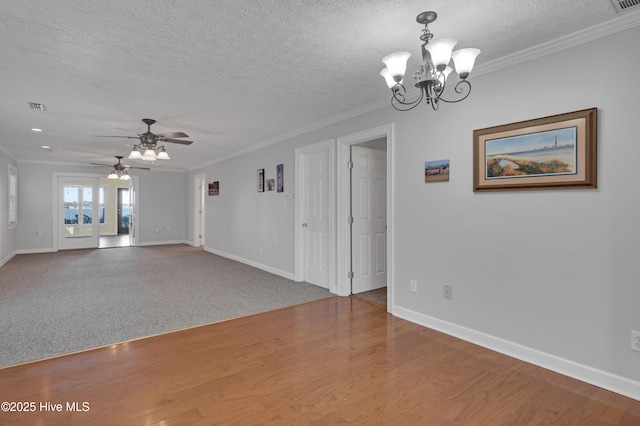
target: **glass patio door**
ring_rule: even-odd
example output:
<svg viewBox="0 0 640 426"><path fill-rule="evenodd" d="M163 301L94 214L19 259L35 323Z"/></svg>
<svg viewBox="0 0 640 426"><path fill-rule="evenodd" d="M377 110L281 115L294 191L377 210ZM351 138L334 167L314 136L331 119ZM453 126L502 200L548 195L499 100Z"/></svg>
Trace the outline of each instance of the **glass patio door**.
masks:
<svg viewBox="0 0 640 426"><path fill-rule="evenodd" d="M72 177L58 177L59 204L58 221L59 225L58 234L58 249L98 248L99 243L99 178Z"/></svg>

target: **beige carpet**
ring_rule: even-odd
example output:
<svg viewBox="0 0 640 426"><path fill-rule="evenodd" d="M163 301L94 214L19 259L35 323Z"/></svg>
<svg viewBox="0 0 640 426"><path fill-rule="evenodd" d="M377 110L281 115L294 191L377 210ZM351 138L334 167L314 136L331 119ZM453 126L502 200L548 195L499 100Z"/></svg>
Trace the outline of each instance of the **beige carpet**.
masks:
<svg viewBox="0 0 640 426"><path fill-rule="evenodd" d="M331 296L327 290L307 283L297 283L255 268L185 245L158 246L66 251L52 253L17 255L0 269L0 367L101 346L283 307Z"/></svg>

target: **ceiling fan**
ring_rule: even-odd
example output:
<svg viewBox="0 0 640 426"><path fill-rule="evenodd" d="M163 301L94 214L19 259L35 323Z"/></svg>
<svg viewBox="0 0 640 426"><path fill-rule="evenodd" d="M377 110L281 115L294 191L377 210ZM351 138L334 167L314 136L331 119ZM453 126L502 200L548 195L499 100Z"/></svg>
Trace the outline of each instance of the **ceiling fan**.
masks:
<svg viewBox="0 0 640 426"><path fill-rule="evenodd" d="M112 137L134 139L138 139L141 144L135 144L132 151L128 157L130 159L141 159L147 161L154 161L157 159L170 159L164 147L165 146L157 146L158 142L165 142L186 145L191 145L193 141L177 139L175 138L183 138L189 136L182 132L174 132L153 134L150 130L151 125L157 122L153 119L146 118L141 120L147 125L147 132L141 133L134 136L100 136L103 137Z"/></svg>
<svg viewBox="0 0 640 426"><path fill-rule="evenodd" d="M95 166L102 166L113 167L113 171L107 176L107 179L120 179L129 180L131 179L128 174L127 169L151 170L147 167L137 167L121 164L122 156L114 156L118 161L116 164L112 165L100 163L89 163Z"/></svg>

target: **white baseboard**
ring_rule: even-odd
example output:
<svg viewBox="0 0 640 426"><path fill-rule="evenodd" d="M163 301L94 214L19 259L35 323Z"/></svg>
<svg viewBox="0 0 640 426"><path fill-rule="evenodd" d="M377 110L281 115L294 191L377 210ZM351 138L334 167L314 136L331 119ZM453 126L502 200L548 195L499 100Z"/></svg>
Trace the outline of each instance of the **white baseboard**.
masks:
<svg viewBox="0 0 640 426"><path fill-rule="evenodd" d="M4 266L4 264L5 264L9 261L17 254L18 254L15 250L14 252L5 257L4 259L0 260L0 267Z"/></svg>
<svg viewBox="0 0 640 426"><path fill-rule="evenodd" d="M163 241L143 242L139 242L135 245L137 246L144 246L165 245L182 244L186 244L185 240L174 240L170 241Z"/></svg>
<svg viewBox="0 0 640 426"><path fill-rule="evenodd" d="M395 316L467 341L512 357L602 388L636 400L640 400L640 382L636 381L604 371L531 348L493 336L413 311L402 307L394 306L393 312Z"/></svg>
<svg viewBox="0 0 640 426"><path fill-rule="evenodd" d="M16 251L16 254L31 254L44 253L48 253L57 252L57 250L53 248L36 248L32 249L20 249Z"/></svg>
<svg viewBox="0 0 640 426"><path fill-rule="evenodd" d="M256 262L246 259L230 254L210 248L205 245L204 250L211 253L227 258L240 262L285 278L287 279L294 280L294 275L293 273L281 270Z"/></svg>

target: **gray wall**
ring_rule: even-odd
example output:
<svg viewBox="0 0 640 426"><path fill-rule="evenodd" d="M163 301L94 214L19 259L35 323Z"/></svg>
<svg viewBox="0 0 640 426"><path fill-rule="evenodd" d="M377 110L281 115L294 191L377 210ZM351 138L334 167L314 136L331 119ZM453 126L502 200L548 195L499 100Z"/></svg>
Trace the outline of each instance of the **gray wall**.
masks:
<svg viewBox="0 0 640 426"><path fill-rule="evenodd" d="M187 177L188 221L193 218L192 175L205 172L207 182L220 180L220 196L206 198L206 246L219 252L293 274L293 204L285 208L279 193L255 193L255 169L267 168L267 177L273 177L277 163L285 163L286 191L292 193L294 148L391 123L395 124L394 180L395 216L394 310L417 321L447 324L532 353L544 353L547 359L562 358L565 367L574 364L631 382L636 392L640 385L640 353L630 351L630 330L640 330L638 246L640 227L635 215L639 208L640 181L631 174L640 152L636 128L640 85L634 85L640 57L627 53L635 51L640 29L635 28L473 79L473 91L469 99L460 104L445 104L435 113L426 106L404 113L395 112L390 106L286 140L280 143L190 172ZM477 129L589 108L599 107L599 187L595 190L571 190L494 193L472 192L472 131ZM425 184L423 177L425 160L451 159L451 177L449 183ZM453 301L442 298L443 283L453 286ZM409 279L418 279L418 293L409 292ZM615 75L604 73L605 66L615 67ZM257 249L261 246L270 251L260 254ZM276 251L273 236L280 238ZM194 225L188 224L189 240Z"/></svg>
<svg viewBox="0 0 640 426"><path fill-rule="evenodd" d="M18 162L18 204L17 251L22 252L47 251L54 247L53 236L53 173L84 173L90 175L100 174L96 168L58 164L49 164ZM186 220L184 216L185 199L184 188L185 173L148 171L138 173L139 179L139 216L138 220L139 232L139 245L152 244L167 242L183 242L185 238ZM156 227L160 229L156 233Z"/></svg>

